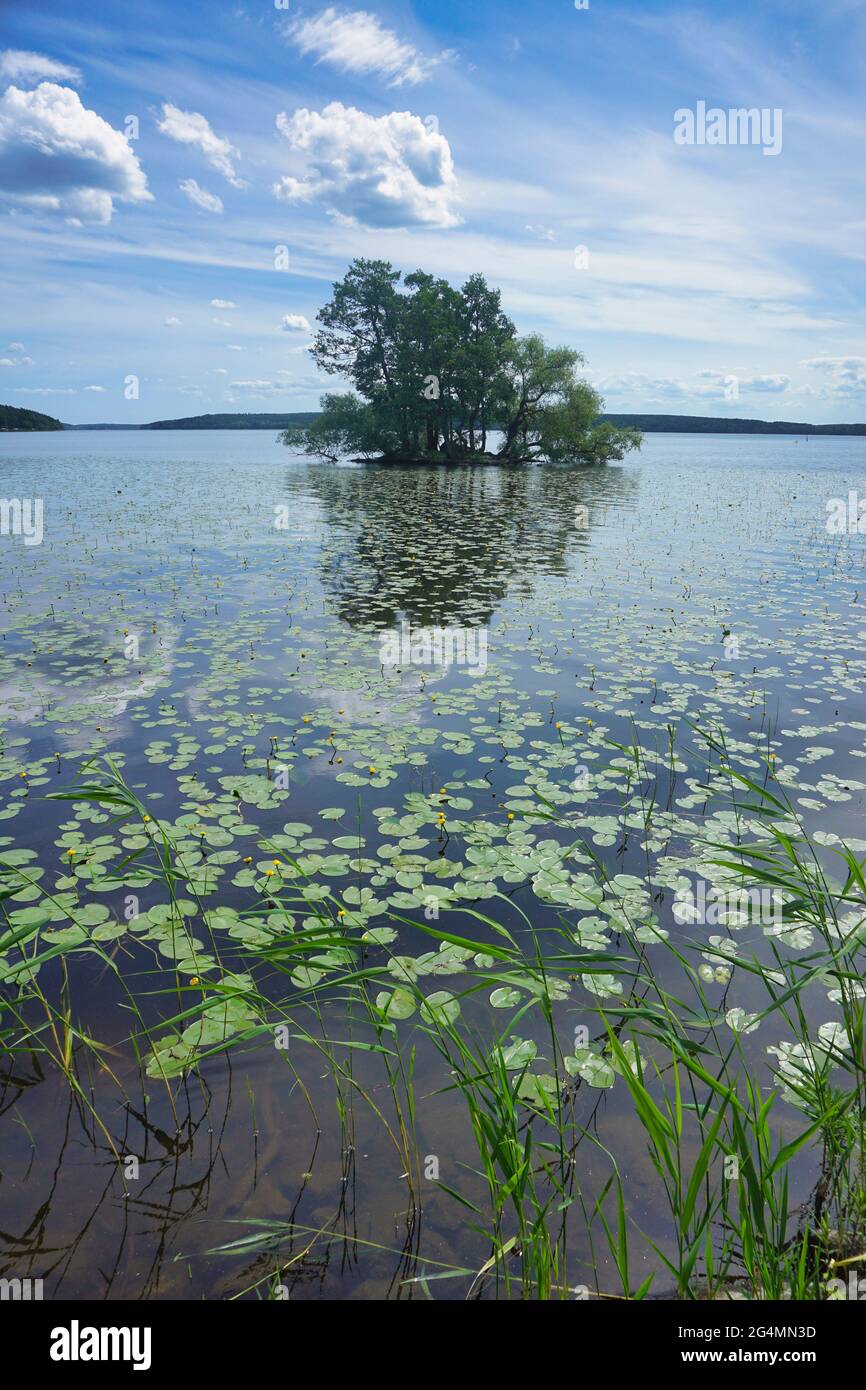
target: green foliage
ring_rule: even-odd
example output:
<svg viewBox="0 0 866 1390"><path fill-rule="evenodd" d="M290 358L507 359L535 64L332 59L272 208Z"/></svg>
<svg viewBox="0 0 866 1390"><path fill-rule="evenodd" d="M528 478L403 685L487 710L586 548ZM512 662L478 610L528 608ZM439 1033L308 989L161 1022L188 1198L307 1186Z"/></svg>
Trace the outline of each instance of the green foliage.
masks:
<svg viewBox="0 0 866 1390"><path fill-rule="evenodd" d="M446 281L419 270L404 277L386 261L355 260L318 317L320 326L311 354L321 371L350 379L357 394L328 394L322 401L323 415L303 433L303 449L330 460L351 453L403 461L460 461L480 458L500 462L547 461L601 463L640 445L639 432L595 425L603 403L590 385L576 374L585 359L570 348L549 348L537 334L521 339L501 307L500 294L475 273L458 292ZM503 436L495 453L488 452L492 431ZM298 436L285 433L284 443L298 444Z"/></svg>
<svg viewBox="0 0 866 1390"><path fill-rule="evenodd" d="M322 413L304 430L299 433L296 427L287 429L280 436L283 443L294 448L300 447L308 454L334 462L350 452L372 458L381 451L382 430L377 430L374 413L371 407L352 394L329 393L322 400ZM396 444L396 436L391 436L391 442Z"/></svg>
<svg viewBox="0 0 866 1390"><path fill-rule="evenodd" d="M9 431L56 431L66 428L59 420L39 412L25 408L0 405L0 430Z"/></svg>

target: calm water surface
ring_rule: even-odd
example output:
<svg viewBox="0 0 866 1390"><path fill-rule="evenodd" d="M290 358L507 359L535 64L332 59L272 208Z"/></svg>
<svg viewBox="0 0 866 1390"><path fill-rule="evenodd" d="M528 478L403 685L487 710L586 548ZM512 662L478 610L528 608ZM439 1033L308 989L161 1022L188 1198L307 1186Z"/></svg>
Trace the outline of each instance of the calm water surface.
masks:
<svg viewBox="0 0 866 1390"><path fill-rule="evenodd" d="M310 914L325 889L345 896L353 929L391 926L394 942L368 944L364 961L393 989L392 955L417 959L438 945L402 917L481 940L495 939L467 907L521 931L525 913L541 933L581 914L544 859L574 836L531 817L540 793L564 813L614 874L643 876L651 856L661 890L650 906L673 933L669 896L679 873L698 864L697 836L723 830L702 796L696 720L724 730L735 762L762 777L769 754L808 827L866 848L863 808L866 785L866 537L827 535L826 502L866 486L863 440L650 435L634 460L601 470L393 469L310 465L261 432L77 432L0 437L0 496L44 499L45 539L38 547L0 536L0 855L19 852L42 888L87 908L79 930L58 912L44 940L78 947L91 931L110 961L85 950L47 962L38 982L106 1052L83 1051L80 1082L120 1153L140 1160L126 1193L106 1134L47 1060L21 1051L0 1090L0 1274L43 1277L47 1297L228 1299L281 1266L292 1297L370 1298L419 1296L417 1257L477 1269L489 1253L455 1200L428 1182L420 1211L409 1203L400 1161L368 1102L389 1106L387 1079L375 1053L343 1047L358 1088L347 1087L348 1127L341 1127L322 1054L297 1039L284 1052L258 1038L179 1070L168 1087L139 1064L129 1041L132 997L154 1041L189 996L189 979L241 977L287 926L268 918L240 919L275 852L304 863ZM185 845L192 947L179 948L166 928L167 892L127 868L117 877L102 872L147 844L140 826L119 827L88 802L44 799L109 754L149 811ZM465 1110L417 1017L400 1026L403 1045L417 1044L418 1151L437 1160L442 1183L480 1197ZM636 1222L660 1243L669 1239L640 1134L619 1085L577 1093L582 1119L618 1157ZM683 770L665 783L668 825L655 836L623 816L624 762L611 744L639 741L663 763L673 739ZM485 640L483 667L382 664L382 635L401 626L468 629ZM460 996L465 1023L481 1037L508 1026L510 1013L490 1008L482 963L456 961L418 982ZM344 1045L371 1037L338 990L323 990L317 1012L304 997L304 1026ZM332 1232L311 1245L297 1232L273 1253L208 1254L247 1232L238 1219ZM575 977L558 1006L563 1033L592 1020L599 1000ZM320 962L316 980L291 980L262 955L257 987L274 999L334 974L336 962ZM610 1173L590 1144L577 1151L574 1172L589 1206ZM780 1027L769 1022L743 1042L765 1074ZM545 1026L530 1011L512 1032L539 1045L533 1072L545 1074ZM717 991L719 1008L756 1006L751 984L736 977ZM587 1280L592 1252L576 1228L573 1279ZM20 886L8 906L13 924L41 892ZM465 1297L466 1279L430 1284L434 1297ZM193 890L217 916L205 931L189 898ZM814 1000L815 1024L834 1017L824 992Z"/></svg>

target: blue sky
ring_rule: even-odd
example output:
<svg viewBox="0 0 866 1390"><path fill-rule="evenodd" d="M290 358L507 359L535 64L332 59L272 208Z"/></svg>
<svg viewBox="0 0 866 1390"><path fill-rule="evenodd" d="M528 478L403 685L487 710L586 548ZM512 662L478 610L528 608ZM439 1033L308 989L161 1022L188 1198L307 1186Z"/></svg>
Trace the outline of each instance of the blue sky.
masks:
<svg viewBox="0 0 866 1390"><path fill-rule="evenodd" d="M0 401L44 410L68 421L143 421L225 410L284 411L313 408L334 379L319 378L307 354L316 312L353 256L383 256L405 271L422 267L458 283L477 270L498 286L519 329L579 348L608 409L826 421L866 421L866 333L864 329L866 12L865 0L748 0L695 4L496 0L338 5L277 0L77 0L0 1ZM675 112L707 109L780 111L778 152L760 143L677 143Z"/></svg>

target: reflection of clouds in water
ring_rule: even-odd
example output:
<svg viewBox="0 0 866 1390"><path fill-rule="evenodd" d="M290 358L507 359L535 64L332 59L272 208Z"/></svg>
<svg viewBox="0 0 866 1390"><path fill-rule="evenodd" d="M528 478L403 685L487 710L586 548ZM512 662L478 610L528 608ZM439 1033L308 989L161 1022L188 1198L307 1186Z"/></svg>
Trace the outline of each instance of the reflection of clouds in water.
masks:
<svg viewBox="0 0 866 1390"><path fill-rule="evenodd" d="M339 729L342 718L349 727L355 722L361 724L368 722L378 725L385 719L394 718L395 724L420 723L422 718L422 708L417 704L407 705L404 697L417 695L421 686L416 676L413 682L396 680L390 693L380 688L366 696L350 692L334 692L333 688L315 688L310 691L311 698L319 708L329 707L335 715L335 729Z"/></svg>
<svg viewBox="0 0 866 1390"><path fill-rule="evenodd" d="M130 666L136 674L130 679L108 675L80 684L63 686L62 679L54 679L34 669L29 672L25 687L19 678L0 683L0 718L12 724L26 724L47 718L81 721L85 725L94 719L115 718L125 714L131 702L148 698L170 677L180 636L179 632L163 632L152 653L146 653ZM83 748L92 744L92 730L84 728L75 735L56 733L56 739L65 739L68 747ZM147 670L138 669L146 663Z"/></svg>
<svg viewBox="0 0 866 1390"><path fill-rule="evenodd" d="M41 688L49 689L49 683L36 676L28 682L27 690L22 690L19 676L0 683L0 719L11 724L28 722L45 713L45 703L38 698L38 693Z"/></svg>
<svg viewBox="0 0 866 1390"><path fill-rule="evenodd" d="M119 715L125 712L129 704L134 700L149 698L169 676L173 668L175 655L179 639L179 633L173 633L166 638L164 634L155 661L151 662L152 669L145 674L139 674L138 680L132 683L122 684L118 690L101 692L96 698L104 699L108 704L107 714Z"/></svg>

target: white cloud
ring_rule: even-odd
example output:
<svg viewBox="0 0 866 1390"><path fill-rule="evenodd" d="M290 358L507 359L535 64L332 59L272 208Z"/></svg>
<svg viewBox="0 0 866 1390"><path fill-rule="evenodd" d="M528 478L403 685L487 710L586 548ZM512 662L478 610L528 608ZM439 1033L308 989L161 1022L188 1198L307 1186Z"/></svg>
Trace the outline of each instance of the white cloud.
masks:
<svg viewBox="0 0 866 1390"><path fill-rule="evenodd" d="M181 320L175 316L171 316L164 321L164 326L170 327L177 326L181 326Z"/></svg>
<svg viewBox="0 0 866 1390"><path fill-rule="evenodd" d="M267 389L273 389L275 385L274 381L258 379L260 380L241 380L230 382L230 389L254 390L259 391Z"/></svg>
<svg viewBox="0 0 866 1390"><path fill-rule="evenodd" d="M26 388L21 387L14 388L16 393L21 394L44 395L62 395L77 394L75 388L56 388L36 387Z"/></svg>
<svg viewBox="0 0 866 1390"><path fill-rule="evenodd" d="M307 172L303 181L289 175L273 186L275 195L288 201L313 200L322 203L333 216L371 227L398 227L412 225L452 227L461 222L452 205L458 195L449 141L410 112L393 112L379 118L333 101L319 113L302 107L290 117L284 112L277 117L277 126L293 150L307 157Z"/></svg>
<svg viewBox="0 0 866 1390"><path fill-rule="evenodd" d="M525 230L540 240L552 242L556 240L556 235L553 229L542 225L530 224L526 224Z"/></svg>
<svg viewBox="0 0 866 1390"><path fill-rule="evenodd" d="M0 99L0 197L37 211L57 212L78 223L108 224L114 210L113 198L136 203L151 200L146 178L126 137L112 127L95 112L84 107L75 91L46 81L28 93L11 85Z"/></svg>
<svg viewBox="0 0 866 1390"><path fill-rule="evenodd" d="M311 54L345 72L361 75L377 74L388 79L388 86L415 85L427 79L438 64L454 56L452 50L446 50L434 58L426 57L412 44L399 38L394 32L384 27L374 15L366 11L340 12L332 5L313 18L300 17L288 25L285 32L305 56Z"/></svg>
<svg viewBox="0 0 866 1390"><path fill-rule="evenodd" d="M853 381L866 381L866 357L858 356L839 357L827 356L820 356L804 360L802 365L810 369L825 372L844 380Z"/></svg>
<svg viewBox="0 0 866 1390"><path fill-rule="evenodd" d="M634 396L639 395L658 400L681 400L690 395L709 394L709 387L691 388L678 379L661 377L655 378L643 373L633 372L626 372L619 375L602 378L597 384L600 391L606 394Z"/></svg>
<svg viewBox="0 0 866 1390"><path fill-rule="evenodd" d="M193 204L205 211L215 214L221 214L225 210L221 199L200 186L196 180L190 178L179 182L179 187Z"/></svg>
<svg viewBox="0 0 866 1390"><path fill-rule="evenodd" d="M638 372L626 372L617 376L603 377L598 383L598 389L603 393L613 395L640 396L657 403L709 400L719 402L736 400L726 394L729 383L736 382L738 394L759 393L779 394L789 390L791 384L789 376L781 374L747 377L712 369L703 369L694 373L693 380L674 377L654 377Z"/></svg>
<svg viewBox="0 0 866 1390"><path fill-rule="evenodd" d="M783 374L759 376L740 381L739 385L741 390L775 394L787 391L790 386L790 378Z"/></svg>
<svg viewBox="0 0 866 1390"><path fill-rule="evenodd" d="M235 380L228 383L224 399L229 403L238 403L251 400L263 400L287 393L295 389L294 385L279 380L263 379L254 379L250 380Z"/></svg>
<svg viewBox="0 0 866 1390"><path fill-rule="evenodd" d="M841 399L861 394L866 388L866 356L820 356L803 360L801 364L809 370L816 371L829 378L827 386L822 388L821 395L830 399Z"/></svg>
<svg viewBox="0 0 866 1390"><path fill-rule="evenodd" d="M234 302L218 298L214 298L210 302L211 307L223 310L229 310L237 308L237 306Z"/></svg>
<svg viewBox="0 0 866 1390"><path fill-rule="evenodd" d="M84 388L85 391L99 393L104 393L106 388L100 385L89 385Z"/></svg>
<svg viewBox="0 0 866 1390"><path fill-rule="evenodd" d="M296 314L285 314L282 319L280 326L283 331L297 331L310 332L311 330L309 321L305 316Z"/></svg>
<svg viewBox="0 0 866 1390"><path fill-rule="evenodd" d="M209 164L235 187L243 187L242 181L237 177L233 161L241 155L229 140L217 136L205 116L196 112L185 112L170 103L163 103L163 118L158 124L158 129L168 137L180 143L191 145L199 149Z"/></svg>
<svg viewBox="0 0 866 1390"><path fill-rule="evenodd" d="M9 49L0 52L0 76L11 81L38 81L46 79L60 79L77 83L81 83L81 74L78 69L31 51Z"/></svg>

